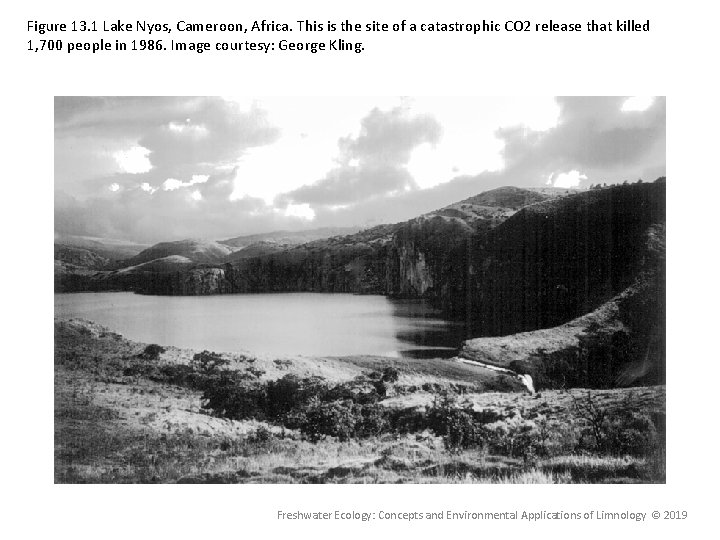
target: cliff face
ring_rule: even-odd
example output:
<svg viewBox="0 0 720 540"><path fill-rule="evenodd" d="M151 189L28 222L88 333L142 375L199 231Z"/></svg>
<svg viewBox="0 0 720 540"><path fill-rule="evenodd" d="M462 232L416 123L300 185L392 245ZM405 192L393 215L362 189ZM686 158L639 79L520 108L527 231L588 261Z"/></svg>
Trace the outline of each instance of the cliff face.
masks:
<svg viewBox="0 0 720 540"><path fill-rule="evenodd" d="M464 305L467 282L465 277L468 258L468 250L472 238L489 226L482 221L472 226L460 218L435 215L414 220L405 224L398 230L388 251L386 294L398 297L427 298L447 313L459 313Z"/></svg>
<svg viewBox="0 0 720 540"><path fill-rule="evenodd" d="M233 292L226 278L226 269L213 267L198 267L184 271L148 276L136 290L143 294L180 295L203 295L224 294Z"/></svg>

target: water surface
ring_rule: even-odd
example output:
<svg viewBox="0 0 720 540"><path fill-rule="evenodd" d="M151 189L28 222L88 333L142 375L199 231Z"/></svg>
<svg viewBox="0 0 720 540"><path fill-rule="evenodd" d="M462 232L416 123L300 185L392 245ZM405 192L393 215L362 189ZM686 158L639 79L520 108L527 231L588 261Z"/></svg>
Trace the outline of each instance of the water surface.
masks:
<svg viewBox="0 0 720 540"><path fill-rule="evenodd" d="M409 357L448 357L454 354L463 337L463 327L443 319L423 300L394 300L381 296L363 296L347 294L298 293L201 296L145 296L127 292L107 293L72 293L55 295L55 315L62 317L81 317L106 326L132 340L188 348L230 352L248 351L256 354L326 356L340 356L360 354Z"/></svg>

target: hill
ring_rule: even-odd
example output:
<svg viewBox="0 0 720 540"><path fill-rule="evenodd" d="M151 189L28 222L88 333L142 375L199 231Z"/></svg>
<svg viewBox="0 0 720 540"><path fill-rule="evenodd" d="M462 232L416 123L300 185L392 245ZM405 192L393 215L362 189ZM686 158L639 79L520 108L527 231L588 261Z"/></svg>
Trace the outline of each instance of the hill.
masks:
<svg viewBox="0 0 720 540"><path fill-rule="evenodd" d="M110 261L123 260L134 256L149 246L142 244L121 240L104 238L59 234L55 234L55 241L56 245L85 249L93 253Z"/></svg>
<svg viewBox="0 0 720 540"><path fill-rule="evenodd" d="M186 239L184 240L158 243L140 252L140 253L124 262L126 266L132 266L171 256L179 256L184 257L195 263L222 263L232 250L227 246L216 242L193 239Z"/></svg>
<svg viewBox="0 0 720 540"><path fill-rule="evenodd" d="M54 243L54 260L70 265L90 269L101 269L111 261L107 258L102 256L95 252L88 249L80 248L69 245Z"/></svg>
<svg viewBox="0 0 720 540"><path fill-rule="evenodd" d="M226 257L226 262L233 263L243 259L247 259L282 251L289 249L291 245L285 244L281 244L270 241L259 241L237 249Z"/></svg>
<svg viewBox="0 0 720 540"><path fill-rule="evenodd" d="M463 314L472 321L477 336L496 336L556 326L591 311L632 285L647 261L647 236L653 227L665 227L665 183L615 186L584 192L557 199L550 199L527 206L483 236L475 236L470 247L465 279L468 285Z"/></svg>
<svg viewBox="0 0 720 540"><path fill-rule="evenodd" d="M219 241L220 244L226 245L234 249L244 248L253 244L262 243L269 243L289 246L302 244L336 236L349 235L359 231L361 227L325 227L301 231L275 231L267 233L240 236L224 240Z"/></svg>

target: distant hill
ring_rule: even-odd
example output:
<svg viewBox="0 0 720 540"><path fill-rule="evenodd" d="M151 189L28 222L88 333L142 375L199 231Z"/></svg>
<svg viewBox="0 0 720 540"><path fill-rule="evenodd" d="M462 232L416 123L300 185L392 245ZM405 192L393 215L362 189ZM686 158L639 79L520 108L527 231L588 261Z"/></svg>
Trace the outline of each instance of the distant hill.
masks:
<svg viewBox="0 0 720 540"><path fill-rule="evenodd" d="M469 224L480 220L485 221L492 225L496 225L508 218L525 206L548 200L575 194L579 190L569 190L557 188L521 188L510 186L506 186L484 192L423 215L416 219L426 219L439 216L459 219Z"/></svg>
<svg viewBox="0 0 720 540"><path fill-rule="evenodd" d="M172 256L179 256L184 257L195 263L201 263L218 264L222 263L232 250L226 245L211 241L191 239L176 241L158 243L142 251L135 256L125 261L125 266L133 266L154 260Z"/></svg>
<svg viewBox="0 0 720 540"><path fill-rule="evenodd" d="M82 267L89 269L101 269L109 263L109 259L100 255L93 251L87 249L56 243L54 246L54 260L66 263L70 265Z"/></svg>
<svg viewBox="0 0 720 540"><path fill-rule="evenodd" d="M273 243L280 245L297 245L336 236L352 234L359 231L361 227L326 227L301 231L279 231L241 236L219 241L219 243L229 246L234 249L246 247L260 242Z"/></svg>
<svg viewBox="0 0 720 540"><path fill-rule="evenodd" d="M178 271L184 268L195 264L192 260L186 257L178 255L170 255L170 256L159 258L132 266L125 267L114 272L117 274L124 274L146 272L169 272Z"/></svg>
<svg viewBox="0 0 720 540"><path fill-rule="evenodd" d="M269 241L259 241L236 250L229 254L226 258L227 262L231 263L268 254L275 253L289 249L292 245L276 243Z"/></svg>
<svg viewBox="0 0 720 540"><path fill-rule="evenodd" d="M443 296L454 299L460 292L450 295L450 289L464 283L464 259L455 257L455 252L466 245L470 238L497 225L529 203L548 200L556 196L513 187L503 187L402 223L381 225L349 234L320 239L281 249L268 244L254 244L255 257L236 251L227 258L233 263L231 268L223 268L225 282L218 280L218 292L289 292L294 291L347 292L438 299ZM200 272L193 272L193 279L176 279L169 276L164 287L161 281L153 282L153 288L145 292L159 294L196 294L196 290L208 293ZM198 280L197 290L193 283Z"/></svg>
<svg viewBox="0 0 720 540"><path fill-rule="evenodd" d="M65 246L85 249L111 261L127 259L136 255L149 246L146 244L141 244L127 241L93 237L58 234L55 235L55 244Z"/></svg>

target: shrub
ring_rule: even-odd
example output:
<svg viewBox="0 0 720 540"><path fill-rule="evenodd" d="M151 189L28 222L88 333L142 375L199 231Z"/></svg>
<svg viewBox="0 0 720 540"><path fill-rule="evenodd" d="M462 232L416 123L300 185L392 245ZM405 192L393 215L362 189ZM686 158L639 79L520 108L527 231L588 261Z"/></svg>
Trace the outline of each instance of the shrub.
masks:
<svg viewBox="0 0 720 540"><path fill-rule="evenodd" d="M230 362L219 354L205 350L195 354L190 364L193 369L202 374L208 375L217 373L221 368L226 367Z"/></svg>
<svg viewBox="0 0 720 540"><path fill-rule="evenodd" d="M361 407L361 419L356 429L356 436L363 437L368 437L377 436L387 431L390 426L387 409L381 405L377 404L369 404Z"/></svg>
<svg viewBox="0 0 720 540"><path fill-rule="evenodd" d="M499 415L490 411L475 412L470 404L466 403L459 405L455 394L445 393L435 399L432 406L427 411L427 417L428 427L437 435L442 436L445 447L450 451L458 451L462 449L484 446L487 440L488 432L483 425L498 419Z"/></svg>
<svg viewBox="0 0 720 540"><path fill-rule="evenodd" d="M294 409L302 408L306 406L313 397L322 398L327 393L327 386L323 378L319 377L313 377L302 379L294 375L286 375L280 379L269 381L265 384L268 403L268 416L272 418L279 419L289 413Z"/></svg>
<svg viewBox="0 0 720 540"><path fill-rule="evenodd" d="M259 426L251 436L251 441L258 443L264 443L269 441L273 436L272 432L264 426Z"/></svg>
<svg viewBox="0 0 720 540"><path fill-rule="evenodd" d="M590 391L588 391L585 398L577 399L570 393L568 394L572 400L576 415L586 424L586 430L590 433L595 447L599 449L605 447L606 423L608 413L606 409L599 404Z"/></svg>
<svg viewBox="0 0 720 540"><path fill-rule="evenodd" d="M626 401L621 410L614 411L600 405L589 391L584 399L576 399L571 395L577 415L585 425L580 435L580 446L585 446L587 449L615 454L642 456L654 454L664 443L664 437L662 432L664 427L664 414L655 413L653 421L653 415L635 410L634 404L630 396ZM655 422L661 423L659 431Z"/></svg>
<svg viewBox="0 0 720 540"><path fill-rule="evenodd" d="M266 418L267 398L265 386L249 379L247 375L231 371L225 371L213 377L209 383L206 379L204 392L202 398L203 407L211 411L214 415L239 420L254 418L261 419Z"/></svg>
<svg viewBox="0 0 720 540"><path fill-rule="evenodd" d="M396 383L399 379L399 371L395 367L389 366L383 369L381 380L389 383Z"/></svg>
<svg viewBox="0 0 720 540"><path fill-rule="evenodd" d="M473 447L482 446L484 442L484 435L480 427L475 421L471 413L465 410L459 409L455 409L448 414L444 419L445 429L443 436L443 442L447 450L452 451Z"/></svg>
<svg viewBox="0 0 720 540"><path fill-rule="evenodd" d="M277 368L281 370L288 369L292 365L292 361L291 360L283 359L275 359L273 361Z"/></svg>
<svg viewBox="0 0 720 540"><path fill-rule="evenodd" d="M215 415L235 419L247 419L252 418L277 422L290 429L299 429L310 441L317 441L326 436L333 436L342 439L376 436L388 430L390 425L388 411L377 403L379 397L372 384L364 376L347 383L329 386L322 377L300 378L294 375L287 375L278 380L263 382L250 378L246 373L230 370L222 370L205 376L203 406Z"/></svg>
<svg viewBox="0 0 720 540"><path fill-rule="evenodd" d="M342 441L346 441L354 435L359 415L358 406L350 400L339 400L328 402L322 402L315 397L308 406L305 412L305 418L303 423L300 427L301 432L311 441L316 442L328 435L336 437Z"/></svg>
<svg viewBox="0 0 720 540"><path fill-rule="evenodd" d="M521 457L526 461L534 459L535 456L542 454L544 450L541 432L537 425L533 422L522 417L522 414L517 414L492 427L489 433L489 437L493 450L501 454L511 457Z"/></svg>
<svg viewBox="0 0 720 540"><path fill-rule="evenodd" d="M606 450L620 454L627 454L637 456L649 455L657 449L660 443L656 427L649 415L645 413L630 411L607 422L605 441Z"/></svg>
<svg viewBox="0 0 720 540"><path fill-rule="evenodd" d="M160 354L164 353L166 350L165 348L157 344L151 344L146 346L143 352L140 356L145 359L150 360L157 360Z"/></svg>

